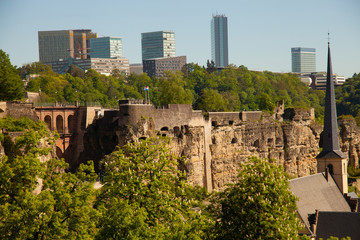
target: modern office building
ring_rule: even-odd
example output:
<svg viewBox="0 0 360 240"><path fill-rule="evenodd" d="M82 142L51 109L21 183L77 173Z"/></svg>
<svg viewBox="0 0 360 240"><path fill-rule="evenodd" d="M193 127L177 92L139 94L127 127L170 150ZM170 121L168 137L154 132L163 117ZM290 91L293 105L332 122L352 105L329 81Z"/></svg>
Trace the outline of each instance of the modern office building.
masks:
<svg viewBox="0 0 360 240"><path fill-rule="evenodd" d="M139 75L143 73L143 64L139 63L134 63L136 64L130 64L130 74L135 74Z"/></svg>
<svg viewBox="0 0 360 240"><path fill-rule="evenodd" d="M91 69L93 69L100 73L108 76L112 74L113 70L117 69L125 76L129 75L130 73L130 68L129 59L123 58L95 58L91 57Z"/></svg>
<svg viewBox="0 0 360 240"><path fill-rule="evenodd" d="M228 36L227 17L224 15L214 15L211 21L211 53L212 59L217 67L227 67L228 65Z"/></svg>
<svg viewBox="0 0 360 240"><path fill-rule="evenodd" d="M118 37L102 37L100 38L96 38L90 39L91 57L92 58L122 58L122 39Z"/></svg>
<svg viewBox="0 0 360 240"><path fill-rule="evenodd" d="M314 72L310 74L311 82L310 87L315 90L326 90L327 74L326 72ZM345 82L345 77L339 75L335 73L333 75L334 87L336 87L344 84Z"/></svg>
<svg viewBox="0 0 360 240"><path fill-rule="evenodd" d="M144 60L156 58L160 58L175 57L175 33L171 31L159 31L155 32L151 32L143 33L141 34L142 54L142 60Z"/></svg>
<svg viewBox="0 0 360 240"><path fill-rule="evenodd" d="M154 76L158 78L163 77L165 71L172 71L176 72L177 71L181 71L184 65L186 65L186 56L177 56L179 57L162 58L158 58L143 60L143 71L145 74L146 72L149 77L153 77Z"/></svg>
<svg viewBox="0 0 360 240"><path fill-rule="evenodd" d="M298 47L294 48L291 48L292 60L292 72L297 73L307 73L316 72L316 49L314 48L307 48Z"/></svg>
<svg viewBox="0 0 360 240"><path fill-rule="evenodd" d="M90 29L81 29L77 30L69 30L47 31L38 31L39 57L39 61L45 64L52 62L68 60L70 58L87 59L89 54L89 42L91 38L96 38L97 34L92 32Z"/></svg>
<svg viewBox="0 0 360 240"><path fill-rule="evenodd" d="M53 71L59 74L63 74L68 70L71 65L73 65L79 68L84 71L86 71L91 68L101 74L107 75L107 76L111 75L112 71L116 69L120 70L124 75L130 75L130 69L129 60L125 58L94 58L82 59L70 58L67 60L50 62L47 64L51 64Z"/></svg>

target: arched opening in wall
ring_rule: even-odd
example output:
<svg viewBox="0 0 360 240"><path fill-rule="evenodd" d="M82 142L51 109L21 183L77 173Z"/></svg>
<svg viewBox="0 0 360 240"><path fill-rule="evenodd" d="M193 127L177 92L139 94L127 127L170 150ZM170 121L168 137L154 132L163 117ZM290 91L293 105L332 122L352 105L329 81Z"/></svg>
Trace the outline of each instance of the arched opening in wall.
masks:
<svg viewBox="0 0 360 240"><path fill-rule="evenodd" d="M58 158L64 158L64 155L61 149L57 146L56 147L56 154Z"/></svg>
<svg viewBox="0 0 360 240"><path fill-rule="evenodd" d="M212 121L212 126L215 127L217 126L217 121Z"/></svg>
<svg viewBox="0 0 360 240"><path fill-rule="evenodd" d="M333 165L332 164L328 164L327 167L330 174L331 175L333 175L334 171L333 173Z"/></svg>
<svg viewBox="0 0 360 240"><path fill-rule="evenodd" d="M63 117L60 115L59 114L56 118L56 129L58 132L59 133L63 133L64 131Z"/></svg>
<svg viewBox="0 0 360 240"><path fill-rule="evenodd" d="M166 137L167 135L166 134L162 134L162 137Z"/></svg>
<svg viewBox="0 0 360 240"><path fill-rule="evenodd" d="M168 131L168 127L163 127L162 126L161 131Z"/></svg>
<svg viewBox="0 0 360 240"><path fill-rule="evenodd" d="M139 141L143 141L147 139L146 137L141 137L140 136Z"/></svg>
<svg viewBox="0 0 360 240"><path fill-rule="evenodd" d="M234 121L230 120L229 121L229 125L233 125Z"/></svg>
<svg viewBox="0 0 360 240"><path fill-rule="evenodd" d="M255 147L259 147L259 140L256 140L253 145Z"/></svg>
<svg viewBox="0 0 360 240"><path fill-rule="evenodd" d="M53 130L51 128L51 117L48 115L46 115L44 119L44 121L49 129L49 130Z"/></svg>
<svg viewBox="0 0 360 240"><path fill-rule="evenodd" d="M213 135L212 140L212 144L216 144L216 139Z"/></svg>
<svg viewBox="0 0 360 240"><path fill-rule="evenodd" d="M238 142L238 140L235 136L234 139L233 137L231 143L234 144Z"/></svg>
<svg viewBox="0 0 360 240"><path fill-rule="evenodd" d="M68 116L68 127L69 133L73 133L73 132L75 128L74 116L73 115L69 115L71 116Z"/></svg>
<svg viewBox="0 0 360 240"><path fill-rule="evenodd" d="M177 126L176 125L173 129L174 133L174 136L179 136L181 132L179 127Z"/></svg>

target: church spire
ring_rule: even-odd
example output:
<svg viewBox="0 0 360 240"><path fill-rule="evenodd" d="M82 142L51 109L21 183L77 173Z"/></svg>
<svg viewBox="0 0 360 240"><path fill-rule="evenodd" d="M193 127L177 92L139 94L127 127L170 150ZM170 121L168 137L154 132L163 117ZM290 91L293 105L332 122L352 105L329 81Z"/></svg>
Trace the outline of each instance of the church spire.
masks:
<svg viewBox="0 0 360 240"><path fill-rule="evenodd" d="M325 108L324 124L323 141L323 149L321 153L316 158L346 158L345 154L340 150L338 131L337 118L335 97L333 76L330 49L330 42L328 42L328 52L327 75L326 89Z"/></svg>

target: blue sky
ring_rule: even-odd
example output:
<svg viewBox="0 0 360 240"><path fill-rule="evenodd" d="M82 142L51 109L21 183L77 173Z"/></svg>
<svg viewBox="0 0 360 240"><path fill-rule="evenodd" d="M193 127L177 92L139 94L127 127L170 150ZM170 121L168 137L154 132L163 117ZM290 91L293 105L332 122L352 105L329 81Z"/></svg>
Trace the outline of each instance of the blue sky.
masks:
<svg viewBox="0 0 360 240"><path fill-rule="evenodd" d="M66 0L57 1L43 0L0 0L0 48L10 55L11 63L18 66L31 62L39 60L37 31L72 29L92 29L99 37L104 36L123 37L123 56L129 59L131 63L141 63L141 33L146 32L164 30L171 30L175 32L176 40L176 56L187 55L187 61L205 65L207 60L211 58L210 37L210 21L213 14L225 14L228 18L229 44L229 62L236 65L244 65L252 70L265 70L277 72L286 72L291 71L291 47L316 47L317 71L324 71L326 67L327 34L330 30L333 71L350 78L355 72L360 72L360 0L229 0L191 0L134 0L104 0L100 1Z"/></svg>

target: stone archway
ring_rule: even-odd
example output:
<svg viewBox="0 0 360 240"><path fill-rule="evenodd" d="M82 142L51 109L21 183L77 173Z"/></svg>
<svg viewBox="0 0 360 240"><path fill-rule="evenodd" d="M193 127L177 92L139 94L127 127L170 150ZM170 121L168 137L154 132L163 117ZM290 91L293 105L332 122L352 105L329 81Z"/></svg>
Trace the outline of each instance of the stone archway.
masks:
<svg viewBox="0 0 360 240"><path fill-rule="evenodd" d="M64 127L63 116L59 115L56 117L56 129L58 132L59 133L64 133Z"/></svg>
<svg viewBox="0 0 360 240"><path fill-rule="evenodd" d="M73 133L75 128L74 115L69 115L68 118L68 129L69 133Z"/></svg>
<svg viewBox="0 0 360 240"><path fill-rule="evenodd" d="M44 121L46 124L46 126L50 129L48 130L52 130L51 117L52 116L46 115L44 119Z"/></svg>

